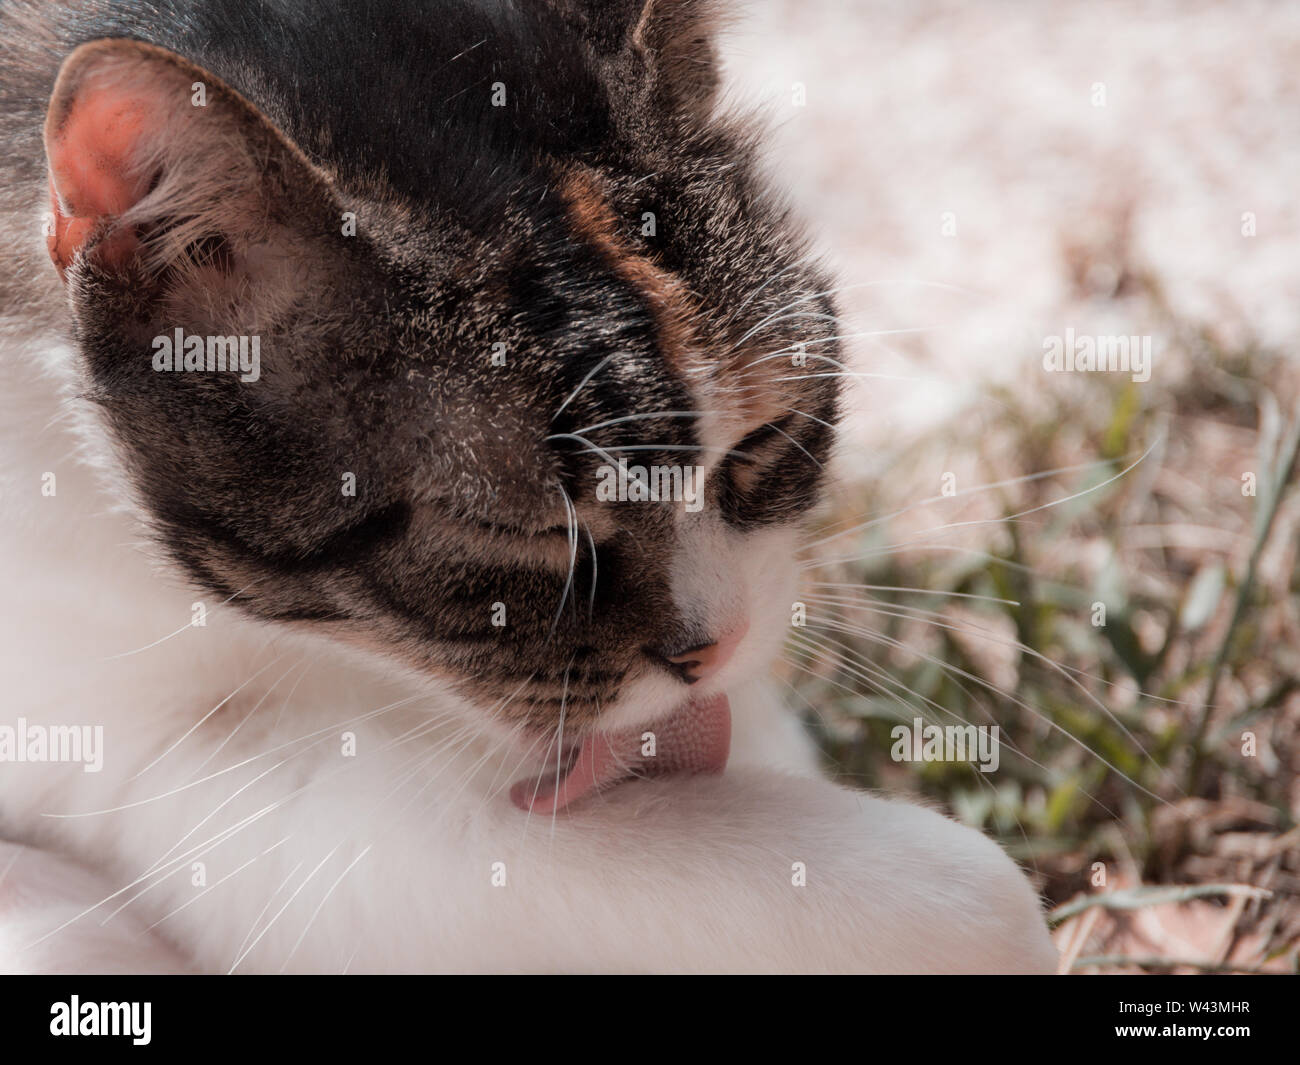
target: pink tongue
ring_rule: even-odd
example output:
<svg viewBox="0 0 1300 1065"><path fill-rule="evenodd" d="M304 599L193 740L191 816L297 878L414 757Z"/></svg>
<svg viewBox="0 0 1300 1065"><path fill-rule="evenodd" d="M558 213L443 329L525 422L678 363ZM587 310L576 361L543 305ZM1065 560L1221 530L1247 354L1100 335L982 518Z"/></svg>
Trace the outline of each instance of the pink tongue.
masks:
<svg viewBox="0 0 1300 1065"><path fill-rule="evenodd" d="M725 769L730 747L731 717L727 696L721 695L689 704L667 720L624 733L593 733L584 740L572 768L557 781L553 768L539 777L517 781L511 788L511 799L520 809L538 813L550 813L564 809L582 797L634 777L660 776L675 773L720 773ZM650 742L641 738L646 732L654 735L652 756L642 753Z"/></svg>

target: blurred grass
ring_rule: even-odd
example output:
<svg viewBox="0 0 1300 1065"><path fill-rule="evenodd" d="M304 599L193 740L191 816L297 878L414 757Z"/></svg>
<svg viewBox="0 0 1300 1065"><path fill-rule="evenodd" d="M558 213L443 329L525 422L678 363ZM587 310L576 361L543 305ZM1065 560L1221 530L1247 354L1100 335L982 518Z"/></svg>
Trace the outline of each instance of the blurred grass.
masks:
<svg viewBox="0 0 1300 1065"><path fill-rule="evenodd" d="M1151 382L1138 385L1123 374L1043 375L1019 389L992 390L970 415L900 449L886 476L839 493L820 535L854 530L819 547L806 596L808 623L789 642L787 676L835 774L858 785L912 791L994 836L1033 872L1051 904L1124 885L1244 883L1263 890L1210 903L1231 918L1231 935L1204 967L1275 962L1294 971L1300 938L1300 585L1300 490L1294 482L1300 434L1300 384L1293 360L1246 342L1232 344L1172 318L1154 281L1138 277L1128 287L1164 341ZM1002 730L1002 764L987 776L966 763L890 761L890 728L918 717L935 724L997 724ZM1092 935L1088 969L1124 969L1125 914L1117 909ZM957 495L936 499L945 472L955 472ZM1108 887L1096 884L1098 861L1109 871ZM1245 733L1254 735L1255 754L1242 753ZM1130 970L1159 967L1131 956ZM1255 495L1242 493L1248 474L1254 474Z"/></svg>

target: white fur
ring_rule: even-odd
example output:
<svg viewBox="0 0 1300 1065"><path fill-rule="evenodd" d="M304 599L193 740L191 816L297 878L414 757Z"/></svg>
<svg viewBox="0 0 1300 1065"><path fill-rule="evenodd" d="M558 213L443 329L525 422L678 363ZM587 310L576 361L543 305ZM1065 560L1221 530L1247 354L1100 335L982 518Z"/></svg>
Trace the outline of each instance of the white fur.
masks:
<svg viewBox="0 0 1300 1065"><path fill-rule="evenodd" d="M9 606L0 618L0 723L104 725L104 768L95 774L76 765L0 764L0 836L38 849L0 848L0 971L497 971L1052 971L1056 960L1031 889L1013 863L985 837L924 808L848 791L817 776L812 748L764 675L788 625L794 573L792 533L772 534L750 549L706 524L691 533L698 552L677 577L707 615L747 613L751 635L715 685L729 691L736 723L733 761L725 776L630 783L556 818L526 817L506 797L521 756L481 715L422 679L317 639L252 623L156 568L129 511L125 488L90 461L107 453L90 416L69 396L70 351L12 344L3 353L1 581ZM667 682L644 682L615 710L610 723L648 722L681 696ZM206 602L207 625L189 626L194 601ZM53 499L39 492L45 470L59 477ZM356 757L344 756L345 733L355 734ZM794 886L797 862L806 868L806 886Z"/></svg>

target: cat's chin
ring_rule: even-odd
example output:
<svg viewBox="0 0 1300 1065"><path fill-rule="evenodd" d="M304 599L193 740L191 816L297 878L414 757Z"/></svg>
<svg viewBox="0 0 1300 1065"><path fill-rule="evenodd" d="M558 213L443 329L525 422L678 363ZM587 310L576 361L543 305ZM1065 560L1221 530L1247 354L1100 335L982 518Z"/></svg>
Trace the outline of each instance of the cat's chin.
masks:
<svg viewBox="0 0 1300 1065"><path fill-rule="evenodd" d="M554 814L625 781L678 774L720 773L725 769L730 750L731 732L731 713L729 701L724 693L690 701L661 721L645 727L616 732L592 732L558 760L559 764L515 782L510 791L512 803L528 813Z"/></svg>

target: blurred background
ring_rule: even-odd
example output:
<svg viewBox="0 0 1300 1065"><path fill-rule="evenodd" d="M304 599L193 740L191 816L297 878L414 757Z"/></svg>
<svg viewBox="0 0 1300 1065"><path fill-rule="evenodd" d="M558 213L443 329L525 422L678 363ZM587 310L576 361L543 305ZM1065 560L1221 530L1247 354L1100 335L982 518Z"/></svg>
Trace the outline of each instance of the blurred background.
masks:
<svg viewBox="0 0 1300 1065"><path fill-rule="evenodd" d="M996 837L1031 873L1048 902L1065 969L1077 972L1296 971L1300 964L1300 476L1300 204L1300 6L1285 3L991 2L976 5L912 0L749 0L726 40L729 93L768 118L770 172L807 219L839 276L849 415L820 539L808 556L807 629L795 630L782 668L794 704L805 708L833 769L847 781L918 795ZM999 725L1003 758L993 774L954 762L900 763L890 760L891 727L915 720ZM1044 344L1072 335L1150 337L1150 379L1119 372L1048 372Z"/></svg>

